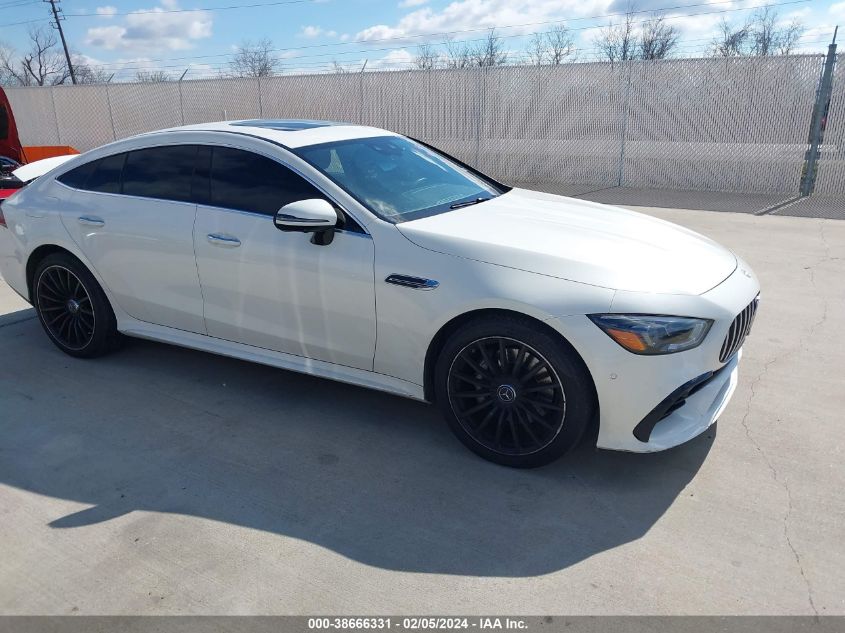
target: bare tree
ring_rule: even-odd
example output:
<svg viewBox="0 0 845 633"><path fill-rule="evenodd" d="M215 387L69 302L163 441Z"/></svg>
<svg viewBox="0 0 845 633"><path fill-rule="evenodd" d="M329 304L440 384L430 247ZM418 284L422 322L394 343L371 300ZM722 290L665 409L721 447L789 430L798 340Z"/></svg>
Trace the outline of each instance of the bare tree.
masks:
<svg viewBox="0 0 845 633"><path fill-rule="evenodd" d="M16 55L14 49L0 42L0 85L9 86L18 85L19 83L14 74L10 72L9 68L16 65L15 57Z"/></svg>
<svg viewBox="0 0 845 633"><path fill-rule="evenodd" d="M534 33L529 39L526 51L528 57L534 65L548 64L557 65L563 63L575 53L574 39L570 30L565 25L557 25L548 31L541 33Z"/></svg>
<svg viewBox="0 0 845 633"><path fill-rule="evenodd" d="M787 54L794 48L804 30L801 22L796 19L787 25L780 25L778 12L769 6L765 6L757 9L754 13L751 20L751 54L762 56L768 56L778 54Z"/></svg>
<svg viewBox="0 0 845 633"><path fill-rule="evenodd" d="M805 28L802 22L796 18L781 29L781 35L777 44L778 53L784 55L792 53L798 43L804 32Z"/></svg>
<svg viewBox="0 0 845 633"><path fill-rule="evenodd" d="M503 65L507 63L507 52L505 49L500 37L495 33L495 29L491 29L488 33L487 37L470 50L470 57L472 65L483 67Z"/></svg>
<svg viewBox="0 0 845 633"><path fill-rule="evenodd" d="M99 66L94 66L76 57L73 61L75 75L78 84L90 84L107 83L113 74L104 68Z"/></svg>
<svg viewBox="0 0 845 633"><path fill-rule="evenodd" d="M529 39L526 48L526 53L531 63L535 65L541 65L545 63L548 57L548 49L544 34L538 32L533 34Z"/></svg>
<svg viewBox="0 0 845 633"><path fill-rule="evenodd" d="M254 44L248 41L239 46L232 61L229 63L231 75L238 77L266 77L276 75L281 69L281 61L274 53L273 43L265 37Z"/></svg>
<svg viewBox="0 0 845 633"><path fill-rule="evenodd" d="M639 58L646 60L665 59L677 45L679 34L675 26L667 24L664 15L656 14L641 24L639 42Z"/></svg>
<svg viewBox="0 0 845 633"><path fill-rule="evenodd" d="M417 53L414 59L415 66L419 69L430 70L438 67L440 60L440 55L434 47L428 43L420 43L417 48Z"/></svg>
<svg viewBox="0 0 845 633"><path fill-rule="evenodd" d="M766 56L774 54L777 46L778 32L777 19L778 13L770 7L766 6L760 8L755 11L752 17L751 36L751 53L755 55Z"/></svg>
<svg viewBox="0 0 845 633"><path fill-rule="evenodd" d="M733 26L723 17L718 26L718 31L712 42L712 52L714 57L734 57L749 54L751 35L751 25L747 22L737 26Z"/></svg>
<svg viewBox="0 0 845 633"><path fill-rule="evenodd" d="M331 72L339 74L346 73L350 70L342 64L337 60L332 60L331 64L332 68Z"/></svg>
<svg viewBox="0 0 845 633"><path fill-rule="evenodd" d="M137 70L135 77L135 81L141 83L157 83L171 81L172 77L165 71L161 70Z"/></svg>
<svg viewBox="0 0 845 633"><path fill-rule="evenodd" d="M472 53L466 42L456 42L451 36L447 36L443 42L446 53L445 64L447 68L465 68L472 65Z"/></svg>
<svg viewBox="0 0 845 633"><path fill-rule="evenodd" d="M548 59L550 64L555 65L562 64L569 58L575 54L575 50L574 38L571 31L565 25L561 24L555 26L544 34L548 45Z"/></svg>
<svg viewBox="0 0 845 633"><path fill-rule="evenodd" d="M0 75L4 76L7 81L25 86L59 85L68 80L70 75L65 57L58 49L56 35L52 30L42 27L29 29L30 49L19 57L12 48L0 48Z"/></svg>
<svg viewBox="0 0 845 633"><path fill-rule="evenodd" d="M781 23L778 13L770 7L766 6L757 9L749 20L738 26L733 25L723 18L719 26L719 30L712 47L714 56L731 57L749 55L768 56L782 54L788 54L793 51L804 31L804 26L797 18L786 24Z"/></svg>
<svg viewBox="0 0 845 633"><path fill-rule="evenodd" d="M115 74L104 66L93 64L85 57L78 54L74 54L72 59L75 76L78 84L89 84L108 83Z"/></svg>
<svg viewBox="0 0 845 633"><path fill-rule="evenodd" d="M599 56L611 62L632 60L638 57L638 43L635 31L634 11L630 10L625 15L623 21L617 24L611 23L604 27L594 39L594 44L599 52Z"/></svg>

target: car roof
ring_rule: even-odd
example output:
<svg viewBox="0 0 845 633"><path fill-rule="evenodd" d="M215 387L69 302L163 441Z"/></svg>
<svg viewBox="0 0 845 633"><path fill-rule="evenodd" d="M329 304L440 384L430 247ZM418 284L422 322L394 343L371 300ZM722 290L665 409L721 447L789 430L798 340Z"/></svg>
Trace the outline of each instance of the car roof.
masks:
<svg viewBox="0 0 845 633"><path fill-rule="evenodd" d="M176 127L141 135L145 136L183 131L224 132L242 134L266 139L289 148L296 148L329 142L381 136L399 136L384 129L341 122L297 119L251 119L245 120L204 123Z"/></svg>

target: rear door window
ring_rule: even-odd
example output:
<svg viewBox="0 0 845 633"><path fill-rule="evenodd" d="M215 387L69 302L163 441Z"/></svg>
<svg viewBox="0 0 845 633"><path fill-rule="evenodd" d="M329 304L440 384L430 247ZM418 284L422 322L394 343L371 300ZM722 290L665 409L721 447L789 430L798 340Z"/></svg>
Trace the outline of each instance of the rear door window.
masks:
<svg viewBox="0 0 845 633"><path fill-rule="evenodd" d="M82 165L63 174L57 177L57 180L67 186L78 189L85 189L89 176L93 173L97 166L99 161L95 160Z"/></svg>
<svg viewBox="0 0 845 633"><path fill-rule="evenodd" d="M123 185L122 193L126 195L186 202L191 200L191 186L198 146L194 145L175 145L143 149L130 152L127 157L122 179Z"/></svg>
<svg viewBox="0 0 845 633"><path fill-rule="evenodd" d="M98 162L96 168L88 179L84 189L91 191L105 193L112 193L119 194L121 191L121 176L126 157L125 153L104 157Z"/></svg>

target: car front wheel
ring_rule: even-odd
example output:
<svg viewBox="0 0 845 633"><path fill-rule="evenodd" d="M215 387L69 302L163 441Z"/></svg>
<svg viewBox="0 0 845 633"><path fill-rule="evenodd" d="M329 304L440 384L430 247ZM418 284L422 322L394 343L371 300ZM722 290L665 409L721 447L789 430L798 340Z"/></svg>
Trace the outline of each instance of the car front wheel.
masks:
<svg viewBox="0 0 845 633"><path fill-rule="evenodd" d="M579 441L590 422L595 408L594 391L585 367L572 349L552 332L521 318L504 316L483 318L468 324L450 336L442 350L435 369L437 403L453 431L466 446L484 458L506 466L526 468L542 466L559 458Z"/></svg>

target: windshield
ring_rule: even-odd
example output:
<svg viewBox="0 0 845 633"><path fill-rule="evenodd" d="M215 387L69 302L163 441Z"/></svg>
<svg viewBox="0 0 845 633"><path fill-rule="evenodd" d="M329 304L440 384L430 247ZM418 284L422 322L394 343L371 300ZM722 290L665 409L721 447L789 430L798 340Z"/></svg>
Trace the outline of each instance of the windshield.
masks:
<svg viewBox="0 0 845 633"><path fill-rule="evenodd" d="M347 140L297 148L295 153L326 175L381 218L394 223L431 215L469 204L477 203L497 196L502 193L496 185L474 174L443 156L405 137L386 136Z"/></svg>

